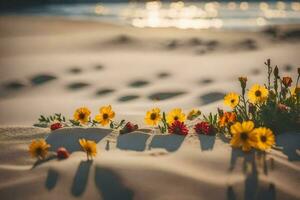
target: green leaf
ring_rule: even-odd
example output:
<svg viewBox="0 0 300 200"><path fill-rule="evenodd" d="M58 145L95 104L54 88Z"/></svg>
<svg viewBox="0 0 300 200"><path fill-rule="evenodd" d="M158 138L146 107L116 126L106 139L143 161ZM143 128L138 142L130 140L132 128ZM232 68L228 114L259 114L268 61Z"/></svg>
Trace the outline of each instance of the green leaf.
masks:
<svg viewBox="0 0 300 200"><path fill-rule="evenodd" d="M112 121L110 124L110 128L113 129L114 127L114 125Z"/></svg>
<svg viewBox="0 0 300 200"><path fill-rule="evenodd" d="M42 123L35 123L37 124L33 124L33 126L43 128L47 128L48 126L48 124Z"/></svg>
<svg viewBox="0 0 300 200"><path fill-rule="evenodd" d="M80 126L80 122L73 120L68 120L71 122L72 126Z"/></svg>

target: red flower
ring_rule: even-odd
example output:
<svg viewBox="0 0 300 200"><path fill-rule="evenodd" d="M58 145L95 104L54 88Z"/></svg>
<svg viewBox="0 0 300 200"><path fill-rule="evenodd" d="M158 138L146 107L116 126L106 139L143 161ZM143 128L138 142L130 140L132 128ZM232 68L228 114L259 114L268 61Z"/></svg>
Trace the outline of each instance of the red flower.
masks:
<svg viewBox="0 0 300 200"><path fill-rule="evenodd" d="M194 128L194 131L195 129L196 133L201 134L210 135L214 133L214 129L212 125L211 125L207 122L199 122L201 123L197 123Z"/></svg>
<svg viewBox="0 0 300 200"><path fill-rule="evenodd" d="M173 125L169 126L168 131L170 133L182 135L187 135L189 131L187 127L184 123L185 122L181 122L177 120L176 120L171 124Z"/></svg>
<svg viewBox="0 0 300 200"><path fill-rule="evenodd" d="M132 122L127 122L123 129L121 131L120 129L120 134L124 134L132 132L138 129L138 125L136 124L130 123Z"/></svg>
<svg viewBox="0 0 300 200"><path fill-rule="evenodd" d="M290 77L283 77L282 79L282 83L283 83L285 87L290 87L292 83L292 78Z"/></svg>
<svg viewBox="0 0 300 200"><path fill-rule="evenodd" d="M59 122L52 124L50 127L51 130L53 131L57 129L59 129L63 127L61 123Z"/></svg>
<svg viewBox="0 0 300 200"><path fill-rule="evenodd" d="M70 154L69 153L64 147L61 147L57 149L57 155L58 159L64 159L68 158Z"/></svg>

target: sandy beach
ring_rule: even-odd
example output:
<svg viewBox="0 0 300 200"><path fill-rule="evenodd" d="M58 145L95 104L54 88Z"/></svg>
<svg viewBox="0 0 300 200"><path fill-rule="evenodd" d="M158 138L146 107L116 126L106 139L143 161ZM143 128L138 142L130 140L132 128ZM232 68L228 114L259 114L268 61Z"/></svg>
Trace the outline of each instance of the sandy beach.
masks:
<svg viewBox="0 0 300 200"><path fill-rule="evenodd" d="M144 120L145 112L154 106L166 111L178 106L186 112L193 108L199 108L203 113L216 112L217 107L227 109L223 104L223 96L230 91L240 92L240 86L237 80L238 76L247 76L249 84L265 82L266 72L264 63L268 58L279 67L282 73L296 79L296 70L300 65L299 51L300 47L299 25L286 25L260 32L213 30L183 30L172 28L146 28L142 29L105 23L80 20L72 20L56 17L34 17L0 16L0 146L2 150L0 154L0 197L7 199L102 199L106 200L115 199L129 200L134 199L229 199L267 199L274 200L299 199L300 167L299 163L300 137L299 133L286 133L277 137L278 150L272 149L265 159L259 161L251 154L244 154L238 150L233 150L225 139L208 136L199 136L193 133L186 136L151 134L141 130L125 135L120 135L107 129L97 128L62 129L51 132L48 128L37 128L32 126L41 114L46 115L57 113L72 117L75 109L81 106L88 106L92 111L92 117L96 114L100 106L111 104L116 113L116 120L125 119L138 124L140 128L145 128ZM32 139L46 138L54 150L60 146L67 146L72 153L69 159L61 161L54 159L34 166L35 162L28 154L28 146ZM77 141L82 136L96 140L99 153L93 161L86 161Z"/></svg>

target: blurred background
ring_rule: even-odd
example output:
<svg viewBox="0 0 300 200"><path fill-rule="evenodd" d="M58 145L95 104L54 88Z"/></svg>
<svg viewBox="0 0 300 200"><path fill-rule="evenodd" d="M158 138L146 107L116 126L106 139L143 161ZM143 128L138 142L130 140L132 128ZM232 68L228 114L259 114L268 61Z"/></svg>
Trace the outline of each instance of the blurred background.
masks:
<svg viewBox="0 0 300 200"><path fill-rule="evenodd" d="M117 113L117 119L124 118L143 125L144 112L155 105L166 111L175 107L182 107L185 111L195 107L205 112L215 112L217 107L223 107L222 100L225 94L231 91L240 92L237 77L247 76L249 85L264 82L266 77L264 62L269 58L280 68L282 75L296 77L296 70L300 65L300 1L141 1L43 0L0 0L0 125L32 125L41 114L47 115L60 112L71 118L76 107L87 106L92 110L94 116L101 105L111 104Z"/></svg>
<svg viewBox="0 0 300 200"><path fill-rule="evenodd" d="M88 0L28 0L24 1L20 0L1 0L1 7L4 13L19 14L26 14L42 16L62 16L77 20L81 19L98 20L110 22L125 25L131 25L135 27L174 27L184 29L206 29L210 28L221 29L245 29L256 30L269 25L292 24L298 24L300 17L300 1L199 1L136 1L108 0L104 1Z"/></svg>

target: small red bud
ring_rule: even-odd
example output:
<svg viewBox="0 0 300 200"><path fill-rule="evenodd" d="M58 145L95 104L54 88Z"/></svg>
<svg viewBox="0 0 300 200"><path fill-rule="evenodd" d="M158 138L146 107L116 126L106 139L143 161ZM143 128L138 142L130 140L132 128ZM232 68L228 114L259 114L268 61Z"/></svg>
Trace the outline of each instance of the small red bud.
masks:
<svg viewBox="0 0 300 200"><path fill-rule="evenodd" d="M50 127L51 130L53 131L57 129L59 129L63 127L61 123L59 122L52 124Z"/></svg>
<svg viewBox="0 0 300 200"><path fill-rule="evenodd" d="M57 155L58 159L64 159L68 158L70 154L69 153L66 148L62 147L58 148L56 152L57 152Z"/></svg>

